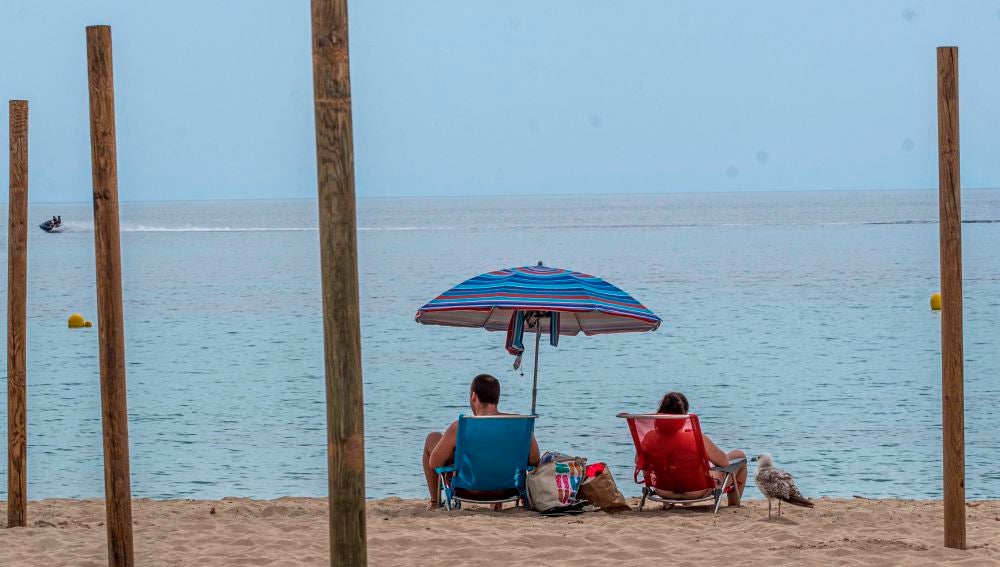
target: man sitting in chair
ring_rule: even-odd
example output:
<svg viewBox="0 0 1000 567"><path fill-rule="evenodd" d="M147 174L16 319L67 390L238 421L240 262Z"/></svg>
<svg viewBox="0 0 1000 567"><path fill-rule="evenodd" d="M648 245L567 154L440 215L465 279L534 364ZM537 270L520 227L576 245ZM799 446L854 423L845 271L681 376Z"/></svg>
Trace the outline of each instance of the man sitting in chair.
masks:
<svg viewBox="0 0 1000 567"><path fill-rule="evenodd" d="M427 435L423 452L422 462L430 497L430 509L439 508L438 476L434 468L452 464L456 445L458 422L456 421L448 426L444 433L432 432ZM500 397L500 383L493 375L481 374L474 378L471 384L469 403L474 416L509 415L498 411L497 407ZM527 464L535 467L538 463L541 455L533 435Z"/></svg>

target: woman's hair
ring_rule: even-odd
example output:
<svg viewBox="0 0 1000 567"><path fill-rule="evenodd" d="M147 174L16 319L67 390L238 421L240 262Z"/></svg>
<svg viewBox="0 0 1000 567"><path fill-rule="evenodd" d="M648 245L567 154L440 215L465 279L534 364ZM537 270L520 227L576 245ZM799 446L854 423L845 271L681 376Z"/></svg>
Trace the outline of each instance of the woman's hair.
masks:
<svg viewBox="0 0 1000 567"><path fill-rule="evenodd" d="M663 398L660 403L657 413L666 414L674 414L683 415L688 413L689 405L687 398L682 393L676 392L668 392Z"/></svg>

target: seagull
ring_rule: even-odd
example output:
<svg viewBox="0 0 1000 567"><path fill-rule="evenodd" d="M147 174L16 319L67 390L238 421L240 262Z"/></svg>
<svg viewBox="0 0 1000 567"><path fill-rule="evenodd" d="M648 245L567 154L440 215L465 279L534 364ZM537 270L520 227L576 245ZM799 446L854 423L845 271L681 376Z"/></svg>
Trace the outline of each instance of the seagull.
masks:
<svg viewBox="0 0 1000 567"><path fill-rule="evenodd" d="M771 455L765 453L755 457L751 460L758 463L754 478L755 484L763 495L768 499L768 518L771 518L771 499L778 499L778 515L780 518L782 501L795 505L810 508L814 508L814 503L802 496L795 484L791 474L783 470L774 467Z"/></svg>

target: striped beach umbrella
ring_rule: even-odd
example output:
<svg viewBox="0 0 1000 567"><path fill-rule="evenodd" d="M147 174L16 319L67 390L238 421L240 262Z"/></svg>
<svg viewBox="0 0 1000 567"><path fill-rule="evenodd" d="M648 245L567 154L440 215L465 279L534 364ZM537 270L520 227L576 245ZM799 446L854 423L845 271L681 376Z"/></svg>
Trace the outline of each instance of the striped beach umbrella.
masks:
<svg viewBox="0 0 1000 567"><path fill-rule="evenodd" d="M511 268L487 273L471 278L448 290L419 309L415 318L420 324L483 328L489 331L507 331L507 350L516 356L515 369L519 366L523 349L523 332L530 331L536 334L535 362L532 395L532 415L536 406L538 367L538 348L542 334L548 334L552 345L556 347L560 335L573 336L582 333L589 336L598 334L653 331L661 325L660 318L624 291L600 278L580 272L544 266L540 263L536 266Z"/></svg>

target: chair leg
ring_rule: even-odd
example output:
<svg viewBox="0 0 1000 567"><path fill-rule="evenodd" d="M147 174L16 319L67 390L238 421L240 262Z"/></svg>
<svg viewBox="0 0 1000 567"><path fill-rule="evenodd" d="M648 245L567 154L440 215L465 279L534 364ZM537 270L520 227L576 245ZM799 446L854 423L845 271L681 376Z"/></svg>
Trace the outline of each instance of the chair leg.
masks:
<svg viewBox="0 0 1000 567"><path fill-rule="evenodd" d="M726 495L726 487L729 481L733 474L727 473L724 479L722 484L715 492L715 504L713 514L717 514L719 509L721 505L721 501L722 497Z"/></svg>
<svg viewBox="0 0 1000 567"><path fill-rule="evenodd" d="M443 475L439 475L439 508L442 504L448 511L452 511L452 504L450 494L446 487Z"/></svg>
<svg viewBox="0 0 1000 567"><path fill-rule="evenodd" d="M643 487L641 499L639 505L639 511L641 512L643 509L646 500L647 494L647 487Z"/></svg>

